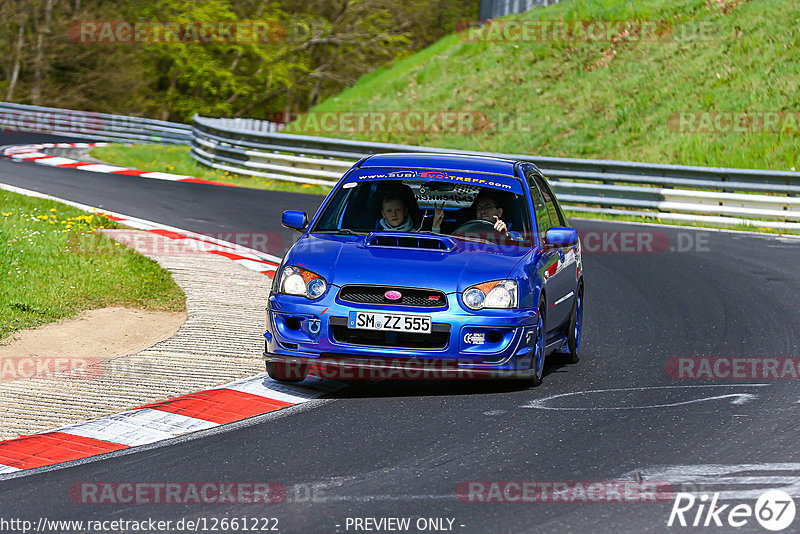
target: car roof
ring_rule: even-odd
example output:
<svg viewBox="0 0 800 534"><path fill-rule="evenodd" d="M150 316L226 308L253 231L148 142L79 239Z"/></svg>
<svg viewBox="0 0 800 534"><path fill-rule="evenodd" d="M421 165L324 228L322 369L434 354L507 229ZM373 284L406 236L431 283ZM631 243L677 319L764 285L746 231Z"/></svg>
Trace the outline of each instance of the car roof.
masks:
<svg viewBox="0 0 800 534"><path fill-rule="evenodd" d="M515 161L507 159L503 159L486 156L480 156L453 154L407 153L388 153L372 155L361 163L360 168L382 167L403 168L415 168L453 170L458 170L516 176L514 171Z"/></svg>

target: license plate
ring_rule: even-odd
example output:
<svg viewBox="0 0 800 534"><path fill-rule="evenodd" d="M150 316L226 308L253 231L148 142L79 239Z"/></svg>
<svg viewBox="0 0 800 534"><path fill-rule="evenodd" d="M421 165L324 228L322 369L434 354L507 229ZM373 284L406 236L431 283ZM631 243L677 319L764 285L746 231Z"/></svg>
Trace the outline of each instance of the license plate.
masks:
<svg viewBox="0 0 800 534"><path fill-rule="evenodd" d="M354 311L350 311L348 318L348 327L356 329L385 330L402 332L423 333L430 333L432 323L431 316L405 315Z"/></svg>

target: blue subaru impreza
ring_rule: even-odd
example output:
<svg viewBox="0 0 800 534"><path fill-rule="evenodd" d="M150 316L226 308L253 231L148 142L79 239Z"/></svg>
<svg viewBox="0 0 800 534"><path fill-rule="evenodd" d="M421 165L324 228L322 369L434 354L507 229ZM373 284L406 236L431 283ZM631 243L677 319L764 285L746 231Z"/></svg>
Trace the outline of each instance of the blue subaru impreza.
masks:
<svg viewBox="0 0 800 534"><path fill-rule="evenodd" d="M542 380L545 356L556 351L565 354L568 361L578 362L582 323L583 277L580 242L539 169L531 163L477 156L426 154L379 154L361 159L342 177L309 223L306 213L286 210L281 224L302 234L286 255L275 276L268 303L265 354L269 376L280 381L302 381L310 371L340 378L425 378L478 377L521 378L537 386Z"/></svg>

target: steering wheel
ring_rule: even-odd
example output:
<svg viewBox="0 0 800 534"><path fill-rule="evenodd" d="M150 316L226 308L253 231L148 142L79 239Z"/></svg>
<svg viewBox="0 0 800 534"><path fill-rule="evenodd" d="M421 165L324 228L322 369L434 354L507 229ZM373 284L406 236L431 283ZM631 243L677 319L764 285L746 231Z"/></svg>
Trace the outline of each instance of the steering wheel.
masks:
<svg viewBox="0 0 800 534"><path fill-rule="evenodd" d="M500 235L506 235L502 232L497 231L494 227L495 222L488 221L481 219L473 219L464 223L453 232L453 235L464 235L471 232L480 233L486 233L490 231Z"/></svg>

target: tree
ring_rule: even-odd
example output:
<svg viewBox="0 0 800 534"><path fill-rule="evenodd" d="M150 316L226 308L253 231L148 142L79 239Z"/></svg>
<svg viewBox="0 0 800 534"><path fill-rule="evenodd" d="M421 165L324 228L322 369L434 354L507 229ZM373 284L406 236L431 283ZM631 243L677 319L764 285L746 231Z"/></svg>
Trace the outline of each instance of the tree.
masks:
<svg viewBox="0 0 800 534"><path fill-rule="evenodd" d="M7 32L0 33L0 86L8 100L60 107L188 121L194 113L272 118L281 113L304 111L354 83L360 76L410 53L452 31L459 19L477 16L477 1L469 0L220 0L0 0L0 13ZM180 39L122 43L107 39L93 39L80 32L95 21L123 21L162 24L181 23ZM188 39L201 23L234 23L253 20L274 29L269 40L218 39L201 43Z"/></svg>

